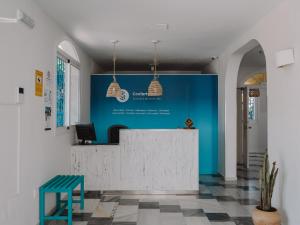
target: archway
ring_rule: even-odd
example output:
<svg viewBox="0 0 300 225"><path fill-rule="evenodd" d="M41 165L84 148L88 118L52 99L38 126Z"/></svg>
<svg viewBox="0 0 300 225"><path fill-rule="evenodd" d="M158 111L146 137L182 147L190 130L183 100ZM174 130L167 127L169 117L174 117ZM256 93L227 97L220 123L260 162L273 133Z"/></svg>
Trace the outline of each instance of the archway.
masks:
<svg viewBox="0 0 300 225"><path fill-rule="evenodd" d="M237 177L243 179L257 179L259 174L259 170L262 164L264 155L267 149L267 91L266 68L266 60L264 52L261 46L258 45L245 54L242 59L239 68L237 80Z"/></svg>
<svg viewBox="0 0 300 225"><path fill-rule="evenodd" d="M220 171L224 173L226 180L237 180L237 114L237 106L236 102L237 94L237 82L240 65L245 54L258 46L261 46L258 40L252 39L241 47L228 56L226 64L224 80L222 85L224 90L223 91L224 95L220 97L219 101L220 103L221 109L219 113L224 116L220 120L224 122L220 126L220 131L224 134L221 141L221 146L225 145L224 146L224 150L220 148L219 153L219 157Z"/></svg>

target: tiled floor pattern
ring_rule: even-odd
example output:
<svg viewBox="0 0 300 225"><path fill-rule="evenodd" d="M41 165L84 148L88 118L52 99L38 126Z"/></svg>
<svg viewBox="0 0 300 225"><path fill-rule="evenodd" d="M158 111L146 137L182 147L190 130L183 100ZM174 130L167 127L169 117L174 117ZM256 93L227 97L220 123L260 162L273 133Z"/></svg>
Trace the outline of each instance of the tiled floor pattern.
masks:
<svg viewBox="0 0 300 225"><path fill-rule="evenodd" d="M258 171L261 165L262 154L254 154L258 156L251 160L252 165L249 170L245 170L242 166L239 166L238 173L239 178L237 182L224 182L220 176L210 175L200 176L200 190L199 195L117 195L107 194L101 195L100 192L87 192L85 195L85 209L80 211L79 206L74 205L73 210L73 224L76 225L252 225L251 214L252 209L258 204L259 195L258 184ZM52 222L49 224L67 224L64 222ZM74 193L74 198L78 198L78 193Z"/></svg>

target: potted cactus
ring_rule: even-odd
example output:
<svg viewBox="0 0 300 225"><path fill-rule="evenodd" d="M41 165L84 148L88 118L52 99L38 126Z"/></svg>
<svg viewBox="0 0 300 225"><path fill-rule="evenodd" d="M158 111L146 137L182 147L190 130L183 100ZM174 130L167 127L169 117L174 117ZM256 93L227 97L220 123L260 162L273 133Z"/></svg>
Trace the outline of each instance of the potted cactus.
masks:
<svg viewBox="0 0 300 225"><path fill-rule="evenodd" d="M276 168L276 162L273 162L271 172L269 168L269 162L268 155L267 153L264 157L264 159L263 166L260 171L260 205L255 208L252 214L252 218L255 225L280 225L281 223L281 219L279 214L276 208L272 207L271 201L274 189L275 182L278 174L278 168Z"/></svg>

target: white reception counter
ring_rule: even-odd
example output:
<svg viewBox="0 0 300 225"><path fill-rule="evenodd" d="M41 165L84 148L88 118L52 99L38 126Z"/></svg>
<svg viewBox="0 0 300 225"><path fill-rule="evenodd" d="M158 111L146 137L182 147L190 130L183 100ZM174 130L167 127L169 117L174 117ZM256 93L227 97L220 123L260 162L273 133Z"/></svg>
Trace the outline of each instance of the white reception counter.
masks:
<svg viewBox="0 0 300 225"><path fill-rule="evenodd" d="M157 193L164 192L175 193L198 192L199 188L199 157L198 130L194 130L176 129L172 130L154 129L130 129L126 130L120 130L120 145L100 145L72 146L71 151L71 170L72 174L76 174L85 175L85 184L86 190L137 191L148 193Z"/></svg>

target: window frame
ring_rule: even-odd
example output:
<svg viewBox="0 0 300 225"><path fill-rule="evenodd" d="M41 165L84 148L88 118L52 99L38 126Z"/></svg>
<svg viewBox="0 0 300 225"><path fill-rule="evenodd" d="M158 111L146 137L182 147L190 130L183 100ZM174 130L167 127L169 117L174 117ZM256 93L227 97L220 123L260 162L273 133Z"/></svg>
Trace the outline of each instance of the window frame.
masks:
<svg viewBox="0 0 300 225"><path fill-rule="evenodd" d="M248 98L247 117L248 115L247 119L248 121L252 121L253 122L257 120L257 97L249 97L249 96L248 94ZM254 103L253 101L253 118L250 118L249 114L250 110L249 111L250 107L250 99L253 99Z"/></svg>
<svg viewBox="0 0 300 225"><path fill-rule="evenodd" d="M75 59L67 53L58 47L57 48L55 62L55 75L56 73L55 80L55 93L57 94L57 59L58 57L62 59L65 63L65 73L64 82L65 96L65 100L64 105L65 103L64 112L65 117L64 120L64 125L62 126L57 126L57 96L56 94L55 97L55 104L56 108L55 113L55 126L56 130L59 130L65 128L69 129L70 126L74 126L70 123L70 83L71 85L70 79L71 75L70 74L70 67L72 66L79 70L78 87L78 118L80 122L81 114L81 109L80 105L81 101L81 89L80 68L80 62ZM66 100L67 98L67 102L66 104Z"/></svg>
<svg viewBox="0 0 300 225"><path fill-rule="evenodd" d="M77 69L78 69L78 91L77 89L78 93L78 103L77 101L78 109L78 121L80 124L81 118L81 106L80 108L81 102L81 82L80 69L79 65L78 67L75 65L71 63L69 67L70 71L71 71L71 66L72 66ZM69 120L70 126L74 126L76 124L71 124L71 120L70 122L71 116L70 116L71 114L69 110ZM69 75L70 81L70 85L71 83L71 73ZM70 109L71 102L70 100L69 103L69 107ZM69 99L70 97L72 95L69 95ZM69 84L69 88L70 90L70 86Z"/></svg>

